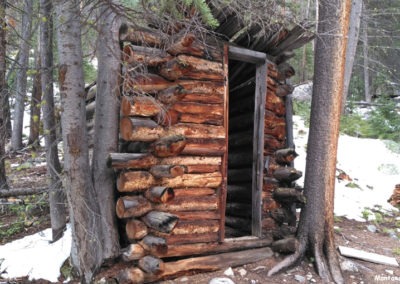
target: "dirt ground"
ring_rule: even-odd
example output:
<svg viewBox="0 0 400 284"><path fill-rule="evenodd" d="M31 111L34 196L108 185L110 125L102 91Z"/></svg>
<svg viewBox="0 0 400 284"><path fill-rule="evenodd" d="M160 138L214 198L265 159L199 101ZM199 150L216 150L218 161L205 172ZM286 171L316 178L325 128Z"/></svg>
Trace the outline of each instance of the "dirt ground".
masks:
<svg viewBox="0 0 400 284"><path fill-rule="evenodd" d="M381 217L375 221L365 222L358 222L339 217L335 217L335 233L337 245L349 247L393 257L400 263L400 234L397 230L400 226L400 212L383 213L378 212ZM268 270L285 257L275 254L275 256L262 261L230 269L213 272L180 277L173 280L167 280L159 283L167 284L180 283L190 283L208 284L213 278L228 278L237 284L248 283L252 284L261 283L281 284L286 283L322 283L320 279L315 272L312 263L312 259L306 259L298 266L290 270L272 277L267 276ZM0 199L0 245L49 227L49 219L46 193L34 197L22 198L20 203L14 199ZM17 155L8 160L7 170L10 184L13 188L34 187L41 187L46 185L46 168L41 162L43 158L43 153L33 155L29 154ZM400 268L353 259L340 257L341 261L348 265L344 270L345 283L357 283L361 284L374 283L400 283ZM0 278L0 283L30 283L25 280L9 281ZM15 230L11 230L17 223L21 223ZM47 281L35 281L35 283L50 283ZM16 166L27 163L25 167ZM229 282L216 282L220 284Z"/></svg>

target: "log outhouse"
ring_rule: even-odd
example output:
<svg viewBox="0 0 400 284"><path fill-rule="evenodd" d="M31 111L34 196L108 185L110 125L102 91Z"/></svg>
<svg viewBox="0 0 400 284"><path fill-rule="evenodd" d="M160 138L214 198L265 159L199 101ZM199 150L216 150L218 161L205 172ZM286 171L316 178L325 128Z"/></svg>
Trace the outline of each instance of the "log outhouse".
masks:
<svg viewBox="0 0 400 284"><path fill-rule="evenodd" d="M268 34L259 35L256 26L245 31L240 24L227 17L219 19L221 24L215 32L219 37L201 39L195 34L185 31L167 35L152 30L125 26L121 29L120 38L123 51L122 91L120 127L120 152L110 154L109 163L117 172L117 194L116 211L119 222L124 259L130 263L119 275L121 282L150 282L186 271L205 271L259 260L271 253L272 238L280 239L294 232L296 224L295 208L304 201L299 189L292 182L302 175L291 166L296 155L292 143L290 94L294 88L287 81L295 72L285 61L293 55L293 51L313 38L298 25L290 30L281 28Z"/></svg>

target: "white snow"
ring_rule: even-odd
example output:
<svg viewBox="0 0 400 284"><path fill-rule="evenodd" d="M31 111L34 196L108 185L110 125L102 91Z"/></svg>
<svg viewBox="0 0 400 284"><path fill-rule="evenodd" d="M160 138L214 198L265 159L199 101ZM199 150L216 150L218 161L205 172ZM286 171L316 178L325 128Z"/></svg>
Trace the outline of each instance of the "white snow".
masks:
<svg viewBox="0 0 400 284"><path fill-rule="evenodd" d="M1 277L10 279L18 277L29 276L29 280L38 279L42 278L52 282L58 282L57 278L60 276L60 268L69 255L71 247L71 231L68 225L68 227L64 234L63 238L54 243L51 243L51 229L47 229L38 233L23 238L0 246L0 273Z"/></svg>
<svg viewBox="0 0 400 284"><path fill-rule="evenodd" d="M335 214L360 221L364 221L361 213L367 208L378 206L388 210L397 210L387 202L396 184L400 183L400 155L392 152L387 148L384 141L369 139L362 139L341 135L339 141L338 158L337 167L347 173L360 188L346 187L348 181L336 182L335 207ZM63 238L55 243L50 244L52 230L48 229L34 235L0 246L0 273L2 277L14 278L29 275L29 279L46 279L53 282L57 282L61 265L69 255L71 244L71 233L69 228ZM295 161L295 167L305 173L306 148L308 131L300 117L294 116L294 133L296 149L299 155ZM297 182L302 185L304 177Z"/></svg>

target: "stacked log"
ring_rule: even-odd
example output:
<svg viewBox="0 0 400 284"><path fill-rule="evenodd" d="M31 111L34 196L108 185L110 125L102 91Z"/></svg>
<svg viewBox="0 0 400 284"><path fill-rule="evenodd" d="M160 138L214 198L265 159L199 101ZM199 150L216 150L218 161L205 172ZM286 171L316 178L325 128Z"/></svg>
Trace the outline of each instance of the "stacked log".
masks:
<svg viewBox="0 0 400 284"><path fill-rule="evenodd" d="M128 28L123 30L121 36L124 54L123 83L123 96L121 100L120 139L120 153L111 153L108 158L109 165L115 169L118 175L117 182L118 198L116 206L117 215L125 225L122 234L127 246L123 253L123 258L127 261L137 261L137 267L130 271L139 279L146 275L159 275L164 269L164 264L157 255L167 255L169 246L197 243L218 242L220 235L220 194L223 181L223 156L226 151L226 134L224 113L225 75L226 64L222 63L222 53L215 48L207 47L190 34L178 35L174 44L165 49L164 38L144 30L133 30ZM148 74L139 74L134 71L141 66L146 66Z"/></svg>

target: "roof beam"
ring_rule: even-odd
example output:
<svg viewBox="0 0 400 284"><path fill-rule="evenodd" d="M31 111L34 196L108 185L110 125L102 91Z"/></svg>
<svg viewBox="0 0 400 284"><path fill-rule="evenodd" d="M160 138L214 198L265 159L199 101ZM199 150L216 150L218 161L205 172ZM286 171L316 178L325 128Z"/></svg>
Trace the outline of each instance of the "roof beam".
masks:
<svg viewBox="0 0 400 284"><path fill-rule="evenodd" d="M264 63L267 58L265 53L252 50L240 47L229 45L229 59L234 60L251 63L255 64Z"/></svg>

